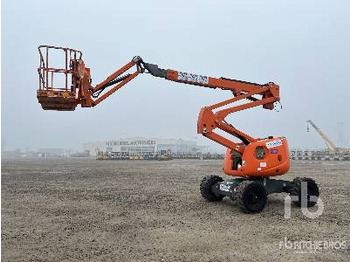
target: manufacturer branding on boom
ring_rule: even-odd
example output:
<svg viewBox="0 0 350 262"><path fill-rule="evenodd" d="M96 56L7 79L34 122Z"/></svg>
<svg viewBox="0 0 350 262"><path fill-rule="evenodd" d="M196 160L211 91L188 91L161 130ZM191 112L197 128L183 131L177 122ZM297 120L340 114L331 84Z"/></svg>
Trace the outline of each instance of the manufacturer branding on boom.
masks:
<svg viewBox="0 0 350 262"><path fill-rule="evenodd" d="M195 83L204 84L208 84L209 77L205 76L194 74L189 73L185 72L180 72L179 70L178 75L178 80L182 81L186 81Z"/></svg>

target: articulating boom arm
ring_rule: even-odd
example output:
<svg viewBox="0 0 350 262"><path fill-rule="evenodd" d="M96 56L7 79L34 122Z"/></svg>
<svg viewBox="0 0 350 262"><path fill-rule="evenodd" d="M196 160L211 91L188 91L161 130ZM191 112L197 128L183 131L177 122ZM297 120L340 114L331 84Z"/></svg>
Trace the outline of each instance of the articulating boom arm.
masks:
<svg viewBox="0 0 350 262"><path fill-rule="evenodd" d="M134 57L134 59L123 67L114 73L101 83L94 88L89 90L94 94L105 88L106 84L118 81L119 83L99 98L93 102L93 106L99 103L137 76L140 73L149 73L154 76L181 83L206 87L211 88L219 88L223 90L229 90L233 93L234 97L224 101L201 109L198 120L197 127L197 132L219 143L224 146L240 153L242 153L246 144L258 140L238 130L224 120L230 114L239 111L262 105L266 109L274 109L274 102L279 101L279 86L273 83L269 83L262 85L243 81L224 78L216 78L193 74L172 70L161 69L157 65L146 63L139 57ZM214 132L216 127L236 137L243 142L238 144ZM137 65L137 71L122 77L118 77L134 65ZM248 99L250 102L240 105L219 109L230 105L242 99ZM260 94L260 99L253 97Z"/></svg>
<svg viewBox="0 0 350 262"><path fill-rule="evenodd" d="M39 69L39 82L38 99L44 109L63 110L73 110L78 103L83 107L92 107L100 103L137 76L142 73L148 73L154 76L181 83L231 91L234 97L216 104L202 108L199 115L197 127L197 132L222 145L239 153L243 152L245 146L252 142L257 141L257 139L245 134L226 122L225 119L229 114L258 106L262 106L266 109L274 109L274 102L280 101L279 92L279 86L273 83L259 84L225 78L216 78L167 69L161 69L157 65L146 63L138 56L134 57L131 61L113 73L100 83L94 87L91 84L90 69L86 67L81 57L70 59L70 69L67 68L67 61L65 74L72 73L72 85L69 91L66 83L66 90L60 93L57 92L52 95L55 90L52 86L50 88L45 78L50 73L60 72L64 69L54 69L57 71L50 71L47 61L41 62ZM243 143L236 143L214 132L216 128L220 129L225 132L239 139ZM232 104L243 99L249 99L247 103L234 106ZM67 100L75 97L71 107L67 106ZM131 73L123 74L135 66L137 71ZM71 52L70 49L61 48L67 52ZM42 48L53 48L49 46L41 46Z"/></svg>

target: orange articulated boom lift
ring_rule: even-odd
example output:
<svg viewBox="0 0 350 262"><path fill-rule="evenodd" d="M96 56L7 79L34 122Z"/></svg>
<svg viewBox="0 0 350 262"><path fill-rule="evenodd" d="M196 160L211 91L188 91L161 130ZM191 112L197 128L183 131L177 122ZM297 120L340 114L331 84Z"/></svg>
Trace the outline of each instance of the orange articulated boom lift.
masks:
<svg viewBox="0 0 350 262"><path fill-rule="evenodd" d="M218 201L227 196L239 203L243 211L250 213L260 212L264 208L268 194L286 192L295 196L294 203L299 206L312 206L316 203L311 196L319 196L318 187L314 180L307 178L296 178L292 181L272 179L270 177L282 175L289 171L290 165L289 152L286 137L254 138L237 129L224 120L229 114L259 106L269 110L274 109L274 103L280 101L279 86L273 83L259 84L227 78L217 78L160 68L156 65L144 62L139 56L134 57L131 61L113 73L96 86L92 86L91 81L90 68L86 67L80 51L68 48L43 45L39 46L40 64L38 69L39 77L39 88L37 92L38 100L44 110L73 111L79 103L82 107L94 107L110 96L140 74L147 73L153 76L180 83L230 91L234 97L210 106L203 107L200 111L197 126L197 132L227 148L224 163L224 173L235 178L225 182L221 177L212 175L204 177L200 186L201 195L209 201ZM64 66L60 68L49 67L49 54L54 51L63 53L64 61ZM54 86L54 77L59 74L63 75L64 80L62 86ZM221 130L242 142L235 142L215 132L217 129ZM307 192L304 203L301 194L303 181L307 184ZM237 105L233 104L243 99L248 99L247 103ZM127 73L131 68L135 68L135 72Z"/></svg>

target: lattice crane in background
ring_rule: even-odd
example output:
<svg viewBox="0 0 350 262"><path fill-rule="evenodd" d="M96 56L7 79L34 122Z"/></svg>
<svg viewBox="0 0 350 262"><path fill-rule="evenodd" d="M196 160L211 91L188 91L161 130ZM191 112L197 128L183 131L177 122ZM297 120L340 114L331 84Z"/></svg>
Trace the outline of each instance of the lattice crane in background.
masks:
<svg viewBox="0 0 350 262"><path fill-rule="evenodd" d="M327 147L331 152L337 154L335 153L340 153L348 151L350 151L350 148L342 148L338 147L327 137L323 131L312 122L312 120L307 120L307 132L309 132L310 131L309 124L313 127L323 140L325 143Z"/></svg>

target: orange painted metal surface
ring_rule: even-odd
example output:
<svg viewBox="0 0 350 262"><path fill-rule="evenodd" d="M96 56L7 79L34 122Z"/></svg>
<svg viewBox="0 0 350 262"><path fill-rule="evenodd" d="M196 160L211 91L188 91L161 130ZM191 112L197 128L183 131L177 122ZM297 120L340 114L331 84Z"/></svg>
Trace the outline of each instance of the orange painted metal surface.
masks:
<svg viewBox="0 0 350 262"><path fill-rule="evenodd" d="M225 157L224 166L224 173L230 176L251 177L249 176L260 177L278 176L287 173L290 167L290 159L288 146L286 138L282 137L277 137L275 138L265 139L261 139L251 143L245 147L244 151L241 158L241 162L237 165L235 165L234 160L234 155L231 149L227 149ZM256 154L257 154L256 149L261 147L264 152L264 157L259 159Z"/></svg>

